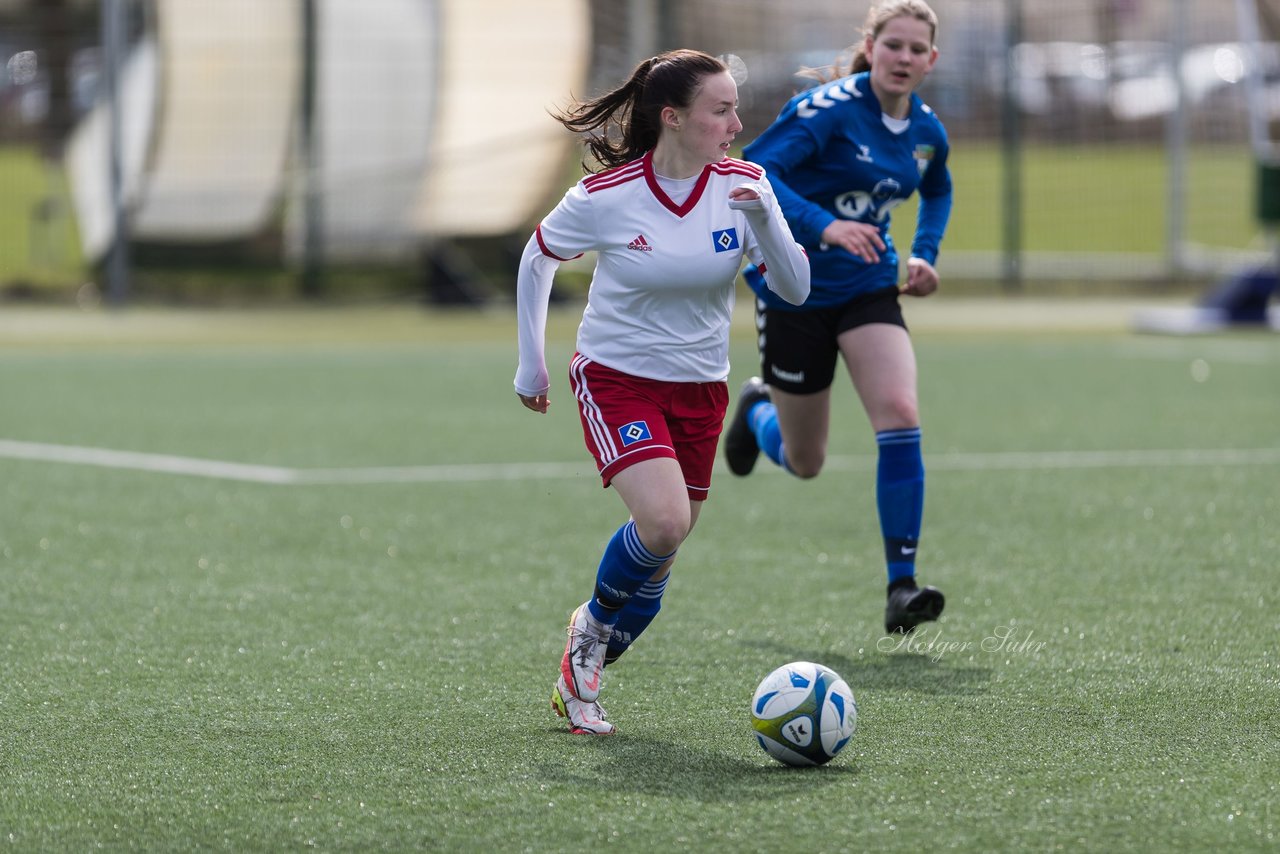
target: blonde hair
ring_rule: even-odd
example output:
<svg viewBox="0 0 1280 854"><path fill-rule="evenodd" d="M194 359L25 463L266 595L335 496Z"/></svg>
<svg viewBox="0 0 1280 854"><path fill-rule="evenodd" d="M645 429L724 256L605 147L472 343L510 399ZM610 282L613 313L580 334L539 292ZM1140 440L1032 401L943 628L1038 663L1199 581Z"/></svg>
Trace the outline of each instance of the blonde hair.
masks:
<svg viewBox="0 0 1280 854"><path fill-rule="evenodd" d="M801 69L801 74L825 82L852 74L869 70L871 66L866 51L866 38L876 39L890 20L905 16L919 20L929 25L931 43L936 40L938 21L936 14L924 0L881 0L870 8L860 32L864 38L845 51L828 67L819 69L807 68Z"/></svg>

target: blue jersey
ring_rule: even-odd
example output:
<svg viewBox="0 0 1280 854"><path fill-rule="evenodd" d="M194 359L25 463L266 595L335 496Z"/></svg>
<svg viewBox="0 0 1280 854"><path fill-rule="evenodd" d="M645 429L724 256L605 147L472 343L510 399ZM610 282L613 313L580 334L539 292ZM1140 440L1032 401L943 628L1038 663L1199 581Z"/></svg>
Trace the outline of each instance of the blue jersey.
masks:
<svg viewBox="0 0 1280 854"><path fill-rule="evenodd" d="M899 259L889 233L891 211L918 190L920 195L918 219L910 254L934 264L950 212L952 186L947 164L949 147L945 129L929 107L912 94L906 128L896 133L885 124L879 102L870 86L869 73L863 72L818 86L791 99L770 127L744 149L744 158L764 167L795 238L808 252L811 270L811 294L800 309L841 304L856 295L897 284ZM838 217L877 225L887 248L872 265L843 249L824 245L821 232ZM770 308L798 310L769 291L756 267L749 267L744 274L749 285Z"/></svg>

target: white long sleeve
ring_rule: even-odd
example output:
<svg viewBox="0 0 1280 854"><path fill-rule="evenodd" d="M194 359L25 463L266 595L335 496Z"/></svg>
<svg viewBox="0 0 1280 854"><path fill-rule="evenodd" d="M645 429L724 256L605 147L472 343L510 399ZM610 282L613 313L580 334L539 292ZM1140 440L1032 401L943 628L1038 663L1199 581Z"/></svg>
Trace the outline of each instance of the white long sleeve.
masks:
<svg viewBox="0 0 1280 854"><path fill-rule="evenodd" d="M783 299L795 305L803 304L810 291L810 270L808 258L801 246L794 240L767 180L739 185L757 193L759 198L739 201L729 200L729 207L742 211L750 223L765 261L765 279L769 287Z"/></svg>
<svg viewBox="0 0 1280 854"><path fill-rule="evenodd" d="M550 384L545 355L545 332L549 299L555 273L559 265L558 261L545 255L540 249L536 234L528 240L519 264L516 292L519 360L514 382L516 392L527 397L548 392Z"/></svg>

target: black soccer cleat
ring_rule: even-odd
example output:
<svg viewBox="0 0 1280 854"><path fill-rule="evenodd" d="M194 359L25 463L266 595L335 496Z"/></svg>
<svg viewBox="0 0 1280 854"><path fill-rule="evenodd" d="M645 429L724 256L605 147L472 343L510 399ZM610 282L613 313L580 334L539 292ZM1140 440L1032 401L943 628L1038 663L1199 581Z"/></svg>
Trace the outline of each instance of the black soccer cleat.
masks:
<svg viewBox="0 0 1280 854"><path fill-rule="evenodd" d="M938 619L944 608L945 598L941 591L931 585L919 589L912 578L908 583L899 582L889 588L885 613L885 628L886 634L910 632L921 623Z"/></svg>
<svg viewBox="0 0 1280 854"><path fill-rule="evenodd" d="M725 436L724 449L726 462L732 473L739 476L747 476L752 470L761 451L748 421L748 414L755 403L770 400L768 387L760 377L751 377L743 383L739 393L736 409Z"/></svg>

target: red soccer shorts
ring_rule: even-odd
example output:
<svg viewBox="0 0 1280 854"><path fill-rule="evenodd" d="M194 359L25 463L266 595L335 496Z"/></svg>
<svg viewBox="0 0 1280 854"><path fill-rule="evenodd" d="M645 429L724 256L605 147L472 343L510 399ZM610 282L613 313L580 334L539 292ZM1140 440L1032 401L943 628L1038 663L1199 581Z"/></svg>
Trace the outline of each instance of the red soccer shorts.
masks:
<svg viewBox="0 0 1280 854"><path fill-rule="evenodd" d="M570 384L579 408L586 446L595 459L605 488L619 471L644 460L665 457L677 459L682 471L690 499L702 501L708 497L717 447L729 401L726 382L672 382L639 378L602 365L576 353L570 364Z"/></svg>

